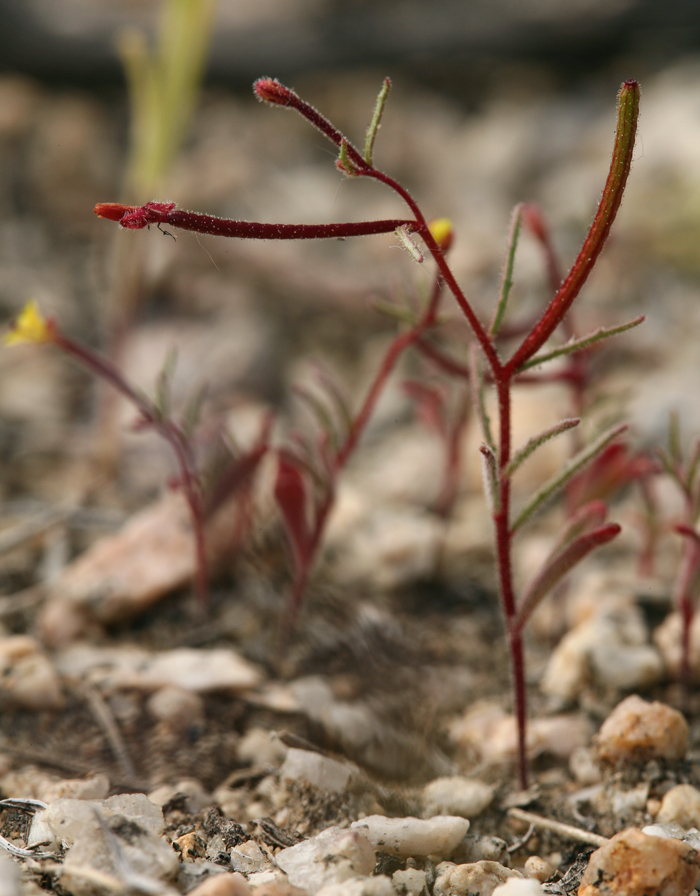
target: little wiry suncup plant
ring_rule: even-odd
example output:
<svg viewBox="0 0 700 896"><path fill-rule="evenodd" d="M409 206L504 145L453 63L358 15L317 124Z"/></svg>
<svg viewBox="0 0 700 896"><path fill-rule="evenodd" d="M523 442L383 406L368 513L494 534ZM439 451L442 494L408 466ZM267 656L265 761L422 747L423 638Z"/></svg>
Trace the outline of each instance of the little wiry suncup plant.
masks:
<svg viewBox="0 0 700 896"><path fill-rule="evenodd" d="M290 89L270 77L255 82L255 95L265 103L296 110L338 148L337 168L347 176L375 180L395 192L408 208L407 217L385 220L304 225L236 221L178 209L174 202L149 202L140 207L100 202L94 212L132 230L152 225L247 239L286 239L337 238L394 232L415 261L422 261L426 251L436 265L432 290L424 307L389 346L368 395L358 411L352 414L345 403L337 402L345 427L333 437L328 426L315 445L281 449L276 492L295 556L296 578L292 607L295 613L332 504L336 478L358 442L378 395L402 351L412 345L441 363L440 355L424 338L435 323L442 291L450 291L467 320L473 336L471 362L466 367L473 403L483 431L481 453L486 491L493 525L500 602L506 627L518 737L517 752L520 786L527 787L526 734L526 702L523 631L532 613L544 596L584 557L619 534L620 526L606 522L607 507L599 500L571 510L567 526L540 572L518 597L514 590L511 549L516 535L537 510L621 435L623 425L601 433L516 511L512 507L511 486L515 471L545 442L577 426L578 418L566 419L518 448L512 444L512 387L520 381L536 382L541 364L588 349L590 345L638 324L642 318L577 338L569 327L563 344L545 347L565 319L596 263L618 211L630 169L636 133L640 91L636 80L624 81L618 95L617 125L610 167L598 208L581 250L537 320L505 329L518 227L513 226L507 252L506 271L491 324L484 324L462 289L446 259L453 232L449 224L432 225L407 189L373 163L373 149L390 85L387 78L381 90L362 150L354 146L329 120ZM492 427L485 410L484 392L488 389L496 390L497 419ZM449 372L449 364L442 358L442 367Z"/></svg>

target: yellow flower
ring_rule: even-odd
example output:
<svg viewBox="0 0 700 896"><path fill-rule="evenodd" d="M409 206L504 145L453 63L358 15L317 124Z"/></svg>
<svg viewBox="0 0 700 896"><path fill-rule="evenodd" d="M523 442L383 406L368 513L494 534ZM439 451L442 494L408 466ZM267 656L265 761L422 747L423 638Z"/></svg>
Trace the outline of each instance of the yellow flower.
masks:
<svg viewBox="0 0 700 896"><path fill-rule="evenodd" d="M8 345L13 345L25 343L44 343L54 340L51 328L41 313L36 300L29 300L15 321L12 327L3 337L3 344Z"/></svg>
<svg viewBox="0 0 700 896"><path fill-rule="evenodd" d="M442 217L432 220L429 224L429 229L432 235L442 250L447 251L452 243L453 237L453 225L451 219Z"/></svg>

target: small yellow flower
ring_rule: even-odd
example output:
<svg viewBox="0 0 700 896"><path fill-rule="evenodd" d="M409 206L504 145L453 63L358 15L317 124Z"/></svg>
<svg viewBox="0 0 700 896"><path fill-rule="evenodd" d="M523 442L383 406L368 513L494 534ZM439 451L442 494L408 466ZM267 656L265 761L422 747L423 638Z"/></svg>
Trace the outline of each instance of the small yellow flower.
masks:
<svg viewBox="0 0 700 896"><path fill-rule="evenodd" d="M447 251L452 243L453 237L453 226L452 221L448 218L443 217L432 220L429 224L429 229L432 235L442 250Z"/></svg>
<svg viewBox="0 0 700 896"><path fill-rule="evenodd" d="M36 300L29 300L15 321L12 327L3 337L3 344L8 345L13 345L25 343L43 343L52 341L53 337L51 328L41 313Z"/></svg>

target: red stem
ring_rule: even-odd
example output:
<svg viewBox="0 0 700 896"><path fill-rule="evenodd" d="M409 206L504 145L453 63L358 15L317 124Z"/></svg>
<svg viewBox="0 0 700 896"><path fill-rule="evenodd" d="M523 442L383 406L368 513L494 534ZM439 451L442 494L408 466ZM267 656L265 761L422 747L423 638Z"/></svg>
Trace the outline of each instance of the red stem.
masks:
<svg viewBox="0 0 700 896"><path fill-rule="evenodd" d="M149 401L129 384L114 364L66 336L51 322L52 341L61 349L87 367L98 377L109 383L135 406L146 422L154 428L171 446L178 464L181 482L190 513L195 544L195 565L194 588L201 607L207 611L209 603L207 564L204 534L203 498L190 443L180 428L170 420L160 418Z"/></svg>

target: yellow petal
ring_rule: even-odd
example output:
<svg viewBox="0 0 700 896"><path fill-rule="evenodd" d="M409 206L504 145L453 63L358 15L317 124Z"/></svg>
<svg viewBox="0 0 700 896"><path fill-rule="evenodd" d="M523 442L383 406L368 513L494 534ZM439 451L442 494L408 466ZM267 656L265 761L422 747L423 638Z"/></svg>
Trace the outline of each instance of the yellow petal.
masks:
<svg viewBox="0 0 700 896"><path fill-rule="evenodd" d="M42 314L35 300L29 300L15 321L12 327L3 337L3 344L8 345L13 345L25 343L43 343L51 341L53 337L51 329Z"/></svg>
<svg viewBox="0 0 700 896"><path fill-rule="evenodd" d="M453 225L451 220L445 217L432 220L429 224L429 229L432 235L442 250L445 251L450 247L453 237Z"/></svg>

